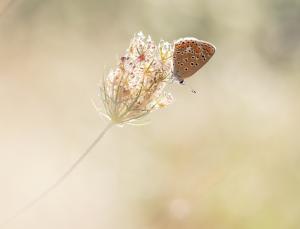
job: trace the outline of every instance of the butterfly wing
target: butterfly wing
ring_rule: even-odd
[[[173,56],[174,74],[179,80],[183,80],[191,76],[196,73],[199,69],[205,65],[213,55],[215,52],[215,47],[211,44],[205,41],[203,41],[193,38],[185,38],[175,42],[174,52]]]

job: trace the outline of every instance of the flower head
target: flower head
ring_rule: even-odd
[[[100,89],[106,116],[113,122],[118,124],[131,123],[141,118],[155,110],[166,106],[172,102],[172,96],[164,91],[166,84],[171,81],[172,69],[172,53],[173,55],[172,46],[168,42],[162,41],[157,45],[153,42],[150,36],[146,37],[140,32],[138,32],[131,41],[129,47],[120,59],[118,64],[115,69],[111,70],[104,78]]]

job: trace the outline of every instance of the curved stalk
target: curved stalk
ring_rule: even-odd
[[[63,183],[63,182],[77,167],[89,154],[96,145],[103,137],[110,128],[114,125],[113,123],[109,123],[102,131],[98,136],[89,146],[84,152],[84,153],[79,156],[75,161],[58,179],[51,185],[47,188],[34,199],[29,202],[21,208],[18,210],[10,217],[0,224],[0,228],[4,228],[6,226],[21,215],[33,207],[40,201],[43,199],[51,192],[61,184]]]

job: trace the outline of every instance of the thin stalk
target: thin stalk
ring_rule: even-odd
[[[0,228],[4,228],[6,226],[21,215],[33,207],[40,201],[45,198],[48,194],[58,187],[77,167],[89,154],[96,145],[103,137],[107,132],[114,124],[113,123],[109,123],[89,146],[84,152],[84,153],[79,156],[75,161],[58,179],[51,185],[47,188],[34,199],[29,202],[21,208],[18,210],[10,217],[0,224]]]

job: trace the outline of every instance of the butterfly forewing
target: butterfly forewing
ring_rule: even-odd
[[[211,44],[207,42],[195,39],[196,38],[184,38],[175,42],[174,52],[173,56],[174,74],[179,80],[183,80],[191,76],[197,72],[200,68],[208,62],[215,52],[215,47]]]

